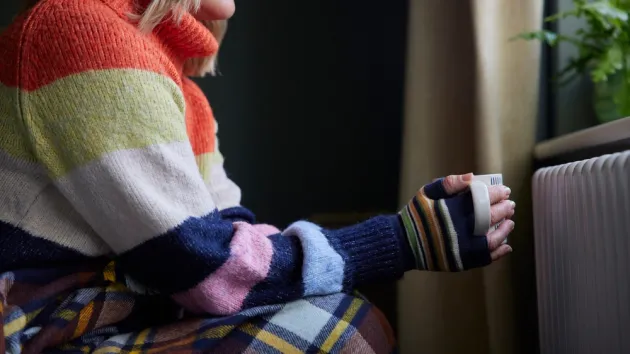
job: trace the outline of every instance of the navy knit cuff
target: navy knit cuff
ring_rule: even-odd
[[[413,256],[410,252],[406,236],[400,226],[398,216],[379,216],[358,224],[348,227],[332,231],[326,230],[324,231],[332,246],[345,259],[345,275],[344,290],[351,290],[362,284],[383,281],[393,281],[398,279],[406,272],[414,267],[408,268],[408,264],[413,263]]]

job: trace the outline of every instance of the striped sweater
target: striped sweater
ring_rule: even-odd
[[[136,11],[133,0],[44,0],[19,18],[0,36],[0,253],[0,271],[78,264],[100,258],[115,257],[130,279],[144,288],[168,294],[189,310],[200,313],[231,314],[252,306],[284,302],[305,296],[337,293],[367,282],[396,279],[416,262],[397,216],[380,216],[347,228],[329,231],[303,220],[295,223],[282,232],[271,226],[255,223],[252,213],[240,206],[240,189],[226,177],[215,134],[217,130],[211,109],[201,90],[182,73],[185,60],[211,55],[219,47],[210,32],[188,14],[179,24],[167,19],[150,34],[141,33],[127,15]]]

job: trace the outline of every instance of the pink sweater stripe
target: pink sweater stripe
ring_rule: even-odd
[[[244,301],[252,288],[267,277],[273,255],[273,246],[267,236],[278,233],[277,229],[268,225],[252,225],[242,222],[235,222],[234,227],[234,234],[231,244],[231,251],[230,258],[215,272],[195,287],[187,291],[172,295],[175,300],[193,312],[226,315],[238,312],[242,307]]]

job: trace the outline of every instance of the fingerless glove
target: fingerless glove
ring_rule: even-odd
[[[486,235],[473,235],[475,219],[472,198],[470,191],[455,195],[449,195],[443,185],[443,178],[423,187],[398,214],[404,229],[416,263],[416,268],[422,270],[456,272],[484,266],[492,263]]]

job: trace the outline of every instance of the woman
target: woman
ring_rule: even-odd
[[[360,284],[396,280],[407,270],[460,271],[486,265],[512,251],[503,243],[514,224],[508,220],[486,237],[472,235],[472,202],[467,187],[473,175],[451,176],[424,187],[399,214],[380,216],[341,230],[326,230],[306,221],[298,221],[282,232],[269,225],[256,224],[252,213],[240,205],[240,190],[224,173],[221,155],[216,148],[215,121],[204,94],[187,76],[212,73],[226,21],[235,12],[233,0],[32,0],[30,5],[0,37],[0,113],[0,270],[4,342],[0,349],[9,352],[125,352],[129,351],[234,352],[390,352],[394,349],[388,324],[371,304],[346,294]],[[491,187],[492,221],[510,218],[515,211],[506,186]]]

